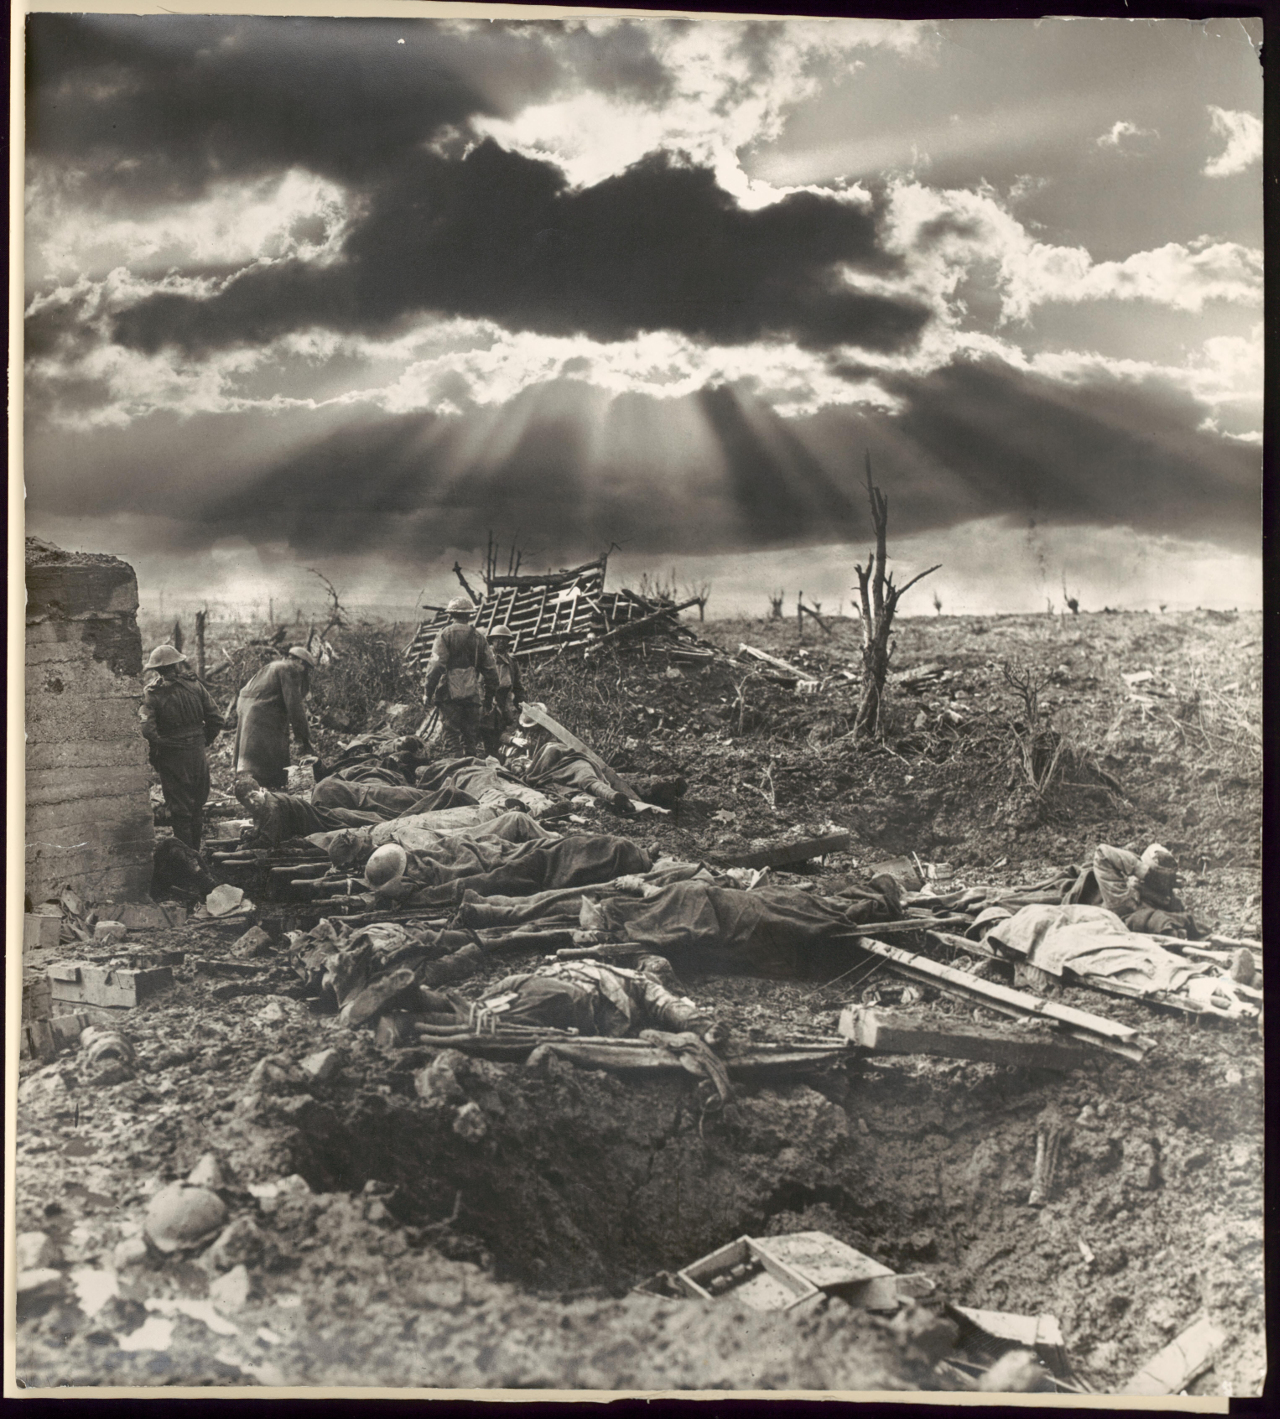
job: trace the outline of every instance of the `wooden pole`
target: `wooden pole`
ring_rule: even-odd
[[[204,680],[206,668],[205,645],[205,632],[207,612],[202,609],[196,612],[195,629],[197,652],[197,674],[199,679]]]

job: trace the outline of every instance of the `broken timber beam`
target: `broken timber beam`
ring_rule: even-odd
[[[849,833],[844,832],[813,839],[808,839],[743,853],[716,857],[713,865],[752,868],[775,867],[804,861],[845,850],[849,847],[851,838]]]
[[[738,653],[740,656],[744,654],[754,659],[767,663],[793,677],[799,682],[817,682],[818,677],[791,664],[747,644],[741,642]]]
[[[454,573],[464,590],[475,605],[479,606],[483,598],[477,596],[467,581],[458,562],[455,562],[453,569]]]
[[[879,1054],[928,1055],[988,1062],[1025,1068],[1074,1069],[1081,1064],[1087,1053],[1077,1045],[1049,1037],[1012,1035],[973,1025],[933,1022],[920,1017],[849,1007],[841,1013],[839,1033],[860,1047]]]
[[[650,624],[664,617],[674,617],[680,612],[697,604],[698,598],[693,599],[680,604],[662,608],[637,619],[618,623],[613,628],[593,641],[593,646],[601,644],[645,625]]]
[[[1123,1395],[1157,1396],[1177,1394],[1210,1365],[1217,1351],[1226,1342],[1227,1334],[1206,1317],[1202,1316],[1153,1357],[1118,1392]]]
[[[1004,1014],[1020,1018],[1039,1017],[1051,1020],[1066,1034],[1136,1062],[1141,1062],[1153,1042],[1141,1036],[1135,1029],[1087,1012],[978,977],[868,937],[858,940],[859,948],[883,959],[891,968],[913,980]]]
[[[585,572],[605,567],[608,558],[600,558],[574,568],[543,574],[495,576],[487,579],[487,585],[491,588],[513,588],[547,586],[561,586]]]

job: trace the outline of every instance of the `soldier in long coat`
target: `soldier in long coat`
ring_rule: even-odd
[[[317,663],[315,655],[302,646],[293,646],[284,659],[275,660],[256,673],[238,695],[235,753],[235,773],[252,775],[264,788],[281,789],[287,786],[287,771],[290,755],[290,730],[301,754],[313,753],[305,709],[311,674]]]

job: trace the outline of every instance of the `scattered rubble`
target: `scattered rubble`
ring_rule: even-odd
[[[952,656],[890,678],[891,695],[909,702],[900,736],[858,749],[818,724],[851,683],[838,674],[838,637],[739,660],[726,647],[644,633],[672,618],[640,605],[631,617],[637,732],[607,757],[548,710],[543,717],[635,806],[644,782],[680,777],[670,814],[635,812],[555,784],[533,787],[496,761],[436,776],[467,803],[260,841],[257,821],[215,827],[205,858],[215,882],[187,901],[107,914],[78,896],[29,915],[19,1127],[19,1372],[25,1383],[338,1383],[602,1385],[1104,1391],[1254,1384],[1261,1345],[1260,955],[1255,872],[1208,866],[1162,822],[1139,825],[1137,809],[1004,836],[948,831],[962,811],[936,797],[939,767],[971,768],[994,712],[975,703],[979,667]],[[1106,909],[1064,900],[1099,842],[1141,846],[1158,832],[1178,856],[1203,934],[1108,932],[1106,948],[1165,973],[1133,986],[1127,967],[1097,970],[1100,946],[1050,959],[1019,924]],[[667,993],[705,1012],[713,1027],[511,1025],[493,1005],[506,978],[554,979],[551,961],[634,973],[654,954],[667,959]],[[326,742],[322,757],[388,787],[421,788],[392,735],[371,735],[353,756]],[[437,875],[399,898],[374,889],[365,873],[378,834]],[[752,711],[807,726],[759,766],[743,746]],[[491,588],[548,614],[549,583]],[[560,634],[580,635],[581,584],[560,607]],[[512,877],[553,858],[573,877]],[[906,803],[918,803],[886,832],[885,802]],[[465,1301],[467,1324],[455,1335],[445,1323]],[[723,692],[712,730],[696,719]],[[1208,1331],[1179,1334],[1206,1307]]]

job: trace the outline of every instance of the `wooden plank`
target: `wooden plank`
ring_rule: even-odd
[[[931,1022],[925,1018],[852,1006],[841,1013],[839,1032],[858,1046],[880,1054],[927,1055],[980,1061],[1026,1068],[1048,1068],[1066,1071],[1080,1066],[1087,1053],[1077,1045],[1036,1036],[1020,1037],[970,1024]]]
[[[738,854],[718,856],[713,859],[716,865],[754,868],[773,867],[805,861],[847,849],[851,841],[850,833],[843,832]]]
[[[912,979],[1014,1017],[1038,1016],[1052,1020],[1067,1034],[1137,1062],[1143,1059],[1152,1042],[1139,1035],[1135,1029],[1055,1001],[1051,1001],[972,975],[871,938],[862,938],[858,943],[860,948],[885,960],[886,964]]]
[[[603,584],[605,559],[596,559],[581,566],[552,573],[529,575],[495,576],[486,583],[491,588],[522,588],[549,587],[562,588],[568,586],[581,574],[598,570]]]
[[[131,1008],[159,994],[173,984],[172,970],[168,967],[145,969],[119,969],[95,966],[84,962],[50,967],[48,973],[52,1000],[110,1008]]]
[[[1217,1351],[1226,1341],[1227,1333],[1202,1316],[1150,1360],[1119,1390],[1119,1394],[1150,1396],[1177,1394],[1210,1365]]]
[[[740,643],[738,653],[769,664],[782,671],[789,676],[799,681],[816,683],[818,678],[811,672],[802,670],[786,661],[782,660],[745,643]]]

